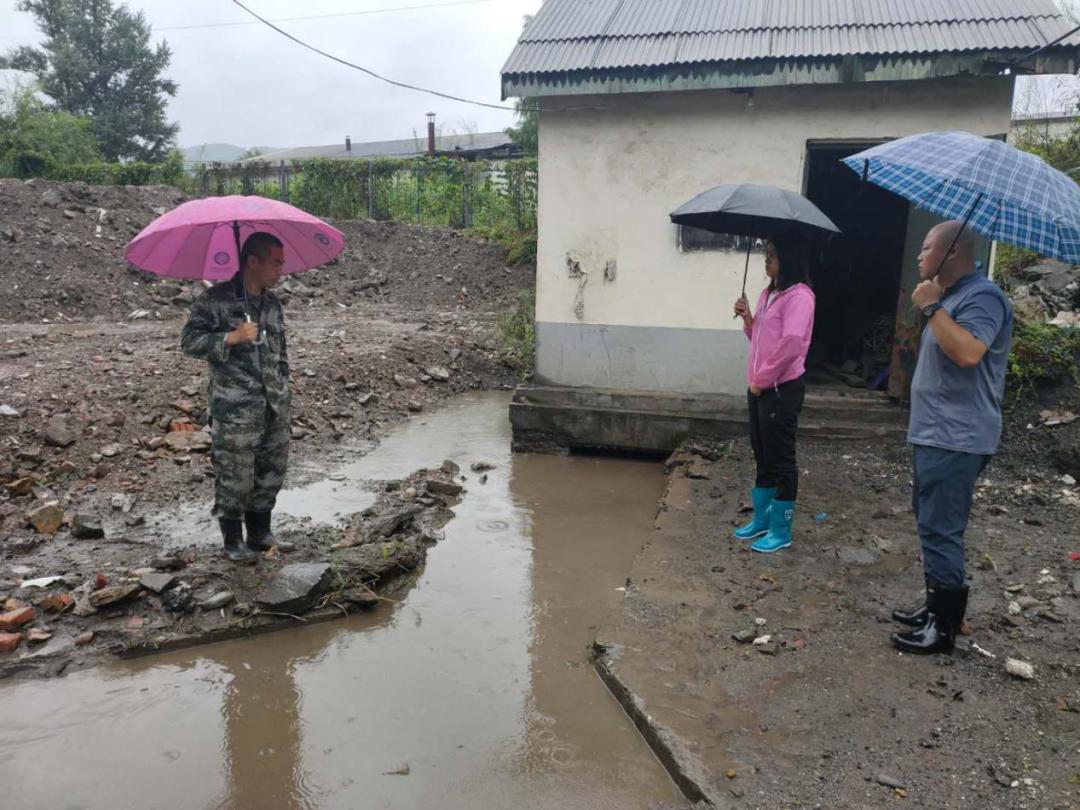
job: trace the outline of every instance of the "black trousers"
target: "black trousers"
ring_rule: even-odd
[[[796,451],[796,438],[799,414],[803,405],[805,394],[805,382],[802,377],[765,390],[758,396],[748,393],[750,437],[757,466],[756,487],[777,488],[776,501],[796,501],[798,492],[798,471]]]

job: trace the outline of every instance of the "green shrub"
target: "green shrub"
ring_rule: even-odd
[[[535,290],[529,289],[520,292],[511,308],[497,317],[496,327],[500,358],[524,375],[533,369],[535,346]]]
[[[1014,328],[1013,340],[1008,371],[1009,387],[1022,391],[1030,391],[1036,387],[1071,380],[1080,392],[1080,329],[1058,327],[1043,323],[1032,323],[1016,321]]]

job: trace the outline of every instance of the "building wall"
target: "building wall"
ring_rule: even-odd
[[[545,99],[540,124],[539,231],[537,289],[537,379],[545,384],[695,393],[736,393],[743,390],[747,342],[731,310],[741,286],[746,254],[726,251],[680,252],[669,212],[713,185],[736,182],[768,183],[803,192],[807,141],[872,141],[939,129],[963,129],[985,135],[1004,134],[1010,127],[1012,79],[1001,78],[757,89],[753,96],[720,91]],[[749,296],[754,303],[764,284],[763,258],[757,253],[751,258]]]

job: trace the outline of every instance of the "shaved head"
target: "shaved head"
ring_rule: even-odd
[[[976,236],[960,221],[954,220],[939,224],[928,232],[922,246],[918,259],[920,279],[927,280],[937,277],[947,284],[975,270]]]
[[[957,259],[967,262],[974,262],[976,245],[974,233],[958,220],[952,220],[938,225],[930,231],[930,236],[941,249],[947,251],[955,244],[953,248]]]

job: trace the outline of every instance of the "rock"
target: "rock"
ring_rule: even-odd
[[[190,611],[194,603],[194,597],[191,586],[186,582],[181,582],[174,587],[164,592],[161,596],[162,605],[166,610],[176,613],[182,613]]]
[[[158,570],[171,571],[176,571],[184,569],[187,564],[184,559],[178,556],[173,556],[160,556],[153,558],[150,562],[150,566]]]
[[[15,650],[21,642],[22,636],[18,633],[12,633],[0,632],[0,652],[5,653],[9,653]]]
[[[1068,474],[1061,475],[1061,482],[1067,486],[1072,487],[1076,486],[1077,481],[1072,475]]]
[[[197,603],[198,607],[204,610],[210,611],[222,609],[232,603],[235,599],[235,595],[230,591],[220,591]]]
[[[29,644],[42,643],[52,638],[52,633],[40,628],[32,628],[28,631],[27,640]]]
[[[1023,595],[1018,597],[1015,601],[1018,606],[1021,610],[1027,610],[1035,607],[1041,604],[1040,600],[1032,596],[1027,595]]]
[[[1074,593],[1080,594],[1080,572],[1073,574],[1071,586]]]
[[[26,606],[6,611],[0,615],[0,631],[12,631],[32,621],[36,615],[36,610],[32,607]]]
[[[423,411],[423,403],[417,400],[413,399],[408,401],[407,407],[410,412],[417,413]]]
[[[1011,675],[1019,679],[1030,680],[1035,677],[1035,669],[1032,664],[1013,658],[1006,659],[1006,671]]]
[[[164,444],[174,451],[179,452],[205,452],[210,450],[211,444],[211,435],[204,431],[177,431],[168,433],[164,439]]]
[[[5,404],[0,404],[0,417],[15,418],[21,418],[21,413],[12,406]]]
[[[136,498],[133,494],[125,493],[118,493],[113,495],[110,501],[111,507],[115,510],[120,511],[125,514],[130,513],[135,504]]]
[[[685,467],[687,477],[693,480],[708,480],[712,477],[708,465],[695,461]]]
[[[440,468],[444,474],[454,477],[460,475],[460,466],[455,462],[449,459],[445,459]]]
[[[1048,309],[1045,303],[1040,297],[1029,295],[1024,297],[1020,297],[1013,299],[1013,307],[1016,318],[1022,321],[1031,322],[1039,322],[1043,321],[1048,313]]]
[[[480,461],[472,464],[470,468],[474,473],[483,473],[495,469],[496,465],[486,461]]]
[[[450,371],[444,367],[434,366],[425,370],[427,375],[432,379],[439,382],[447,382],[450,378]]]
[[[95,636],[94,631],[87,631],[75,637],[74,642],[76,646],[80,647],[88,645],[94,640]]]
[[[369,589],[360,587],[361,588],[351,588],[342,592],[341,597],[346,603],[360,607],[367,608],[373,607],[379,603],[379,596]]]
[[[1043,424],[1050,426],[1067,425],[1077,421],[1078,417],[1075,413],[1065,410],[1042,410],[1039,416]]]
[[[177,578],[174,574],[168,573],[149,573],[140,577],[140,584],[145,588],[157,594],[160,594],[176,584]]]
[[[100,518],[93,515],[82,513],[77,513],[73,519],[71,524],[72,532],[72,536],[78,539],[98,539],[106,537]]]
[[[905,784],[900,780],[886,773],[878,773],[875,778],[876,782],[880,785],[895,789],[905,789]]]
[[[119,585],[104,587],[90,594],[88,600],[91,606],[95,608],[101,608],[122,602],[141,592],[141,585],[137,583],[128,583]]]
[[[455,363],[462,355],[462,351],[457,348],[452,348],[449,352],[449,356],[451,364]]]
[[[79,436],[71,418],[62,415],[58,415],[51,418],[46,425],[44,436],[45,442],[51,446],[64,448],[74,444]]]
[[[33,574],[34,569],[25,565],[14,565],[9,568],[12,575],[22,578],[27,577]]]
[[[32,493],[35,482],[33,478],[29,477],[25,477],[14,480],[4,486],[12,496],[19,497],[29,495]]]
[[[459,496],[463,491],[463,486],[455,482],[444,481],[437,479],[429,479],[426,483],[426,491],[433,494],[455,497]]]
[[[362,406],[366,406],[376,400],[375,394],[371,392],[367,392],[359,397],[358,396],[357,403]]]
[[[118,444],[110,444],[101,449],[101,455],[106,458],[111,458],[120,454],[124,449]]]
[[[1008,608],[1008,614],[1011,616],[1018,616],[1022,614],[1022,608],[1017,601],[1010,601]]]
[[[162,282],[157,285],[157,293],[161,298],[170,299],[178,295],[183,291],[180,285],[168,282]]]
[[[840,549],[838,553],[838,557],[841,562],[847,565],[862,566],[867,566],[875,564],[880,561],[880,554],[862,546],[847,546]]]
[[[329,563],[303,563],[287,565],[280,569],[256,600],[259,605],[275,612],[295,614],[305,612],[312,607],[316,599],[325,592],[329,585],[332,575],[332,569]]]
[[[409,389],[416,388],[419,384],[416,379],[402,374],[395,374],[393,378],[395,382],[399,387]]]
[[[64,511],[57,502],[49,502],[35,509],[28,514],[27,519],[36,531],[41,534],[55,534],[62,525],[64,518]]]
[[[51,208],[56,208],[62,204],[62,196],[55,190],[51,189],[43,192],[41,199],[44,205]]]

